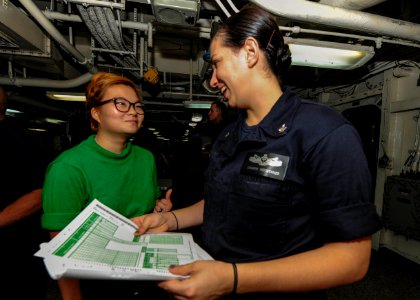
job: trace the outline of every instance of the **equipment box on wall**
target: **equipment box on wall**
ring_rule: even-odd
[[[398,176],[391,176],[387,178],[385,186],[384,195],[383,210],[382,215],[384,227],[404,236],[411,239],[420,240],[420,180],[416,180],[405,178]]]

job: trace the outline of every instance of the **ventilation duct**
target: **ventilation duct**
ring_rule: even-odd
[[[13,61],[23,66],[29,66],[33,69],[36,69],[52,73],[61,73],[63,64],[62,59],[57,50],[52,47],[51,41],[35,23],[24,13],[9,1],[4,1],[0,8],[0,56],[7,57],[13,57]]]
[[[386,36],[409,41],[420,42],[420,25],[406,21],[400,20],[359,11],[341,8],[304,0],[249,0],[252,2],[266,9],[275,15],[307,23],[319,24],[338,27],[382,36]]]
[[[167,23],[181,25],[193,25],[197,22],[200,5],[200,0],[152,0],[152,7],[153,13],[157,21],[164,23]]]

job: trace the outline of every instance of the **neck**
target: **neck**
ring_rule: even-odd
[[[98,132],[95,137],[95,140],[98,145],[107,150],[114,153],[119,154],[126,148],[127,144],[127,138],[120,135],[108,135],[99,131]]]
[[[274,105],[276,103],[283,93],[282,89],[281,89],[277,80],[274,81],[269,83],[265,83],[265,84],[261,86],[269,86],[272,88],[260,91],[255,95],[252,101],[252,105],[247,109],[247,114],[246,123],[250,126],[256,125],[260,123],[270,111]]]

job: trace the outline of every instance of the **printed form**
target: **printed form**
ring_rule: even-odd
[[[44,258],[44,263],[51,278],[56,279],[63,277],[98,279],[143,280],[161,280],[181,277],[171,274],[168,270],[169,265],[179,265],[189,263],[196,260],[213,260],[210,256],[194,242],[191,233],[171,233],[145,234],[141,236],[133,236],[137,226],[130,220],[119,214],[95,199],[65,228],[49,242],[40,245],[40,250],[34,255]]]

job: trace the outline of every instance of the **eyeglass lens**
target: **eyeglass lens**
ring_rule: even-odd
[[[143,104],[139,102],[133,103],[123,98],[115,98],[114,101],[115,106],[118,111],[123,112],[128,112],[130,109],[132,105],[138,114],[144,114],[144,106]]]

